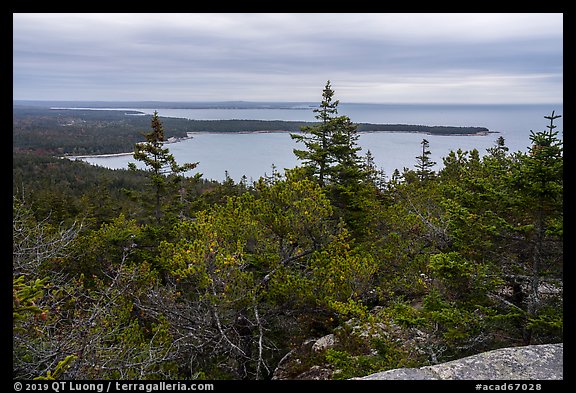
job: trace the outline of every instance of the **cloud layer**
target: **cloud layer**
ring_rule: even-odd
[[[224,14],[138,14],[13,14],[13,99],[201,101],[212,100],[293,101],[318,101],[325,82],[330,79],[339,99],[344,102],[437,103],[562,103],[563,69],[563,14],[355,14]]]

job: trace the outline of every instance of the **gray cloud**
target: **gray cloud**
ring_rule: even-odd
[[[158,100],[246,100],[317,101],[325,81],[330,78],[341,102],[528,102],[533,103],[562,102],[562,58],[563,14],[13,14],[13,95],[15,99]]]

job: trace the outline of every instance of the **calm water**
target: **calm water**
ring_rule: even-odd
[[[557,114],[563,114],[563,105],[461,105],[399,105],[377,104],[348,104],[340,103],[339,114],[348,116],[354,122],[465,126],[481,126],[495,132],[485,136],[439,136],[411,133],[361,133],[358,142],[364,155],[370,149],[378,167],[384,170],[387,175],[391,175],[394,169],[413,168],[416,161],[415,157],[421,154],[421,142],[424,137],[429,141],[433,160],[437,162],[436,171],[442,167],[442,159],[452,150],[461,149],[465,150],[478,149],[481,154],[494,145],[497,138],[502,135],[511,151],[528,151],[530,130],[543,131],[550,122],[543,118],[554,110]],[[293,148],[303,148],[290,139],[289,133],[221,134],[194,134],[192,139],[166,145],[179,163],[199,162],[198,168],[188,174],[201,172],[206,179],[224,180],[226,171],[236,182],[244,175],[250,180],[271,173],[273,165],[281,171],[299,164],[292,152]],[[312,109],[304,105],[291,109],[157,109],[161,117],[176,117],[202,120],[241,119],[315,121]],[[97,156],[82,158],[89,163],[115,169],[127,168],[128,162],[134,162],[131,155],[101,157]],[[153,113],[155,109],[131,108],[122,108],[136,110],[149,114]],[[563,131],[563,123],[561,118],[555,121],[559,131]]]

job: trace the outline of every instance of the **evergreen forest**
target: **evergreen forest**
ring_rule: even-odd
[[[51,134],[52,128],[30,120],[13,151],[13,379],[234,380],[302,379],[313,368],[325,370],[327,379],[347,379],[394,368],[430,365],[497,348],[563,342],[563,145],[553,112],[533,121],[539,131],[527,130],[528,152],[510,152],[501,136],[487,152],[454,150],[443,158],[443,169],[436,171],[430,157],[433,147],[423,138],[421,155],[414,157],[414,166],[385,175],[373,164],[370,151],[362,155],[357,145],[358,124],[338,113],[338,102],[328,80],[314,114],[318,122],[302,124],[291,136],[300,148],[293,150],[301,165],[252,182],[216,181],[182,175],[198,163],[175,163],[165,139],[182,134],[155,113],[130,143],[135,159],[143,162],[145,169],[110,170],[56,157],[66,152],[96,152],[89,146],[96,134],[89,130],[66,139],[70,145],[45,148],[22,147],[25,141]],[[309,347],[316,339],[331,336],[330,345]],[[103,139],[97,152],[108,152]],[[25,120],[17,118],[19,131]]]

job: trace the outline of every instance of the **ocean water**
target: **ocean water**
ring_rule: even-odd
[[[421,142],[424,138],[429,141],[432,160],[437,162],[435,170],[442,169],[442,159],[452,150],[468,150],[477,149],[481,154],[494,145],[497,138],[502,135],[511,152],[528,150],[530,131],[545,130],[550,121],[543,117],[553,113],[563,115],[563,105],[401,105],[379,104],[350,104],[340,103],[338,114],[347,116],[356,123],[419,124],[423,125],[470,126],[486,127],[492,132],[487,135],[461,136],[445,136],[414,133],[369,132],[360,133],[358,141],[363,156],[369,149],[377,165],[389,177],[395,169],[413,168],[416,163],[416,156],[421,154]],[[303,148],[291,139],[289,133],[265,133],[221,134],[197,133],[190,139],[166,145],[179,163],[190,162],[199,162],[198,167],[187,175],[201,172],[205,178],[222,181],[227,174],[237,182],[244,176],[249,180],[255,180],[262,176],[271,174],[274,166],[278,171],[300,165],[293,153],[293,148]],[[302,104],[284,108],[215,108],[181,109],[157,108],[160,117],[174,117],[203,120],[238,119],[314,121],[313,104]],[[114,156],[94,156],[81,158],[89,163],[115,169],[127,167],[129,162],[135,162],[130,154]],[[157,109],[152,108],[123,108],[151,114]],[[555,122],[562,138],[563,119],[559,118]]]

